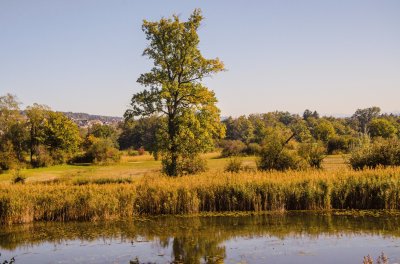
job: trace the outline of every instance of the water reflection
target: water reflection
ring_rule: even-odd
[[[265,237],[273,237],[278,239],[307,237],[313,239],[317,239],[321,237],[370,235],[395,238],[400,236],[400,216],[343,216],[330,214],[297,212],[298,213],[270,214],[250,216],[186,217],[166,217],[142,218],[131,221],[84,223],[43,223],[6,227],[2,227],[0,231],[0,252],[4,253],[17,252],[27,248],[37,248],[44,244],[66,245],[78,240],[80,244],[101,241],[103,245],[111,245],[116,252],[121,245],[132,245],[136,251],[129,256],[133,263],[143,263],[148,261],[182,263],[221,263],[228,258],[227,253],[228,249],[224,242],[239,239],[253,239]]]

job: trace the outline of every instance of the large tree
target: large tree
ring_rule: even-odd
[[[185,166],[188,162],[196,159],[199,153],[206,150],[212,146],[214,138],[223,136],[224,130],[220,122],[219,110],[216,106],[217,100],[214,93],[201,83],[203,79],[223,70],[225,65],[218,59],[207,59],[203,57],[198,47],[199,41],[197,31],[203,18],[200,10],[196,8],[187,21],[183,21],[175,14],[172,19],[161,18],[161,20],[154,22],[144,20],[142,28],[149,43],[148,47],[144,50],[143,55],[154,61],[154,67],[147,73],[141,74],[137,82],[146,87],[144,91],[134,94],[131,101],[132,109],[127,110],[124,116],[128,119],[137,116],[143,117],[157,114],[160,118],[160,128],[158,136],[158,148],[162,156],[164,172],[168,175],[175,176],[189,171]]]

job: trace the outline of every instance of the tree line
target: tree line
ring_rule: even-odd
[[[151,152],[156,159],[161,158],[163,172],[171,176],[196,173],[206,170],[206,165],[200,154],[218,147],[222,148],[222,156],[258,155],[258,170],[275,170],[298,169],[312,166],[320,169],[324,154],[351,153],[349,161],[353,168],[374,167],[381,165],[400,165],[400,116],[382,114],[379,107],[359,109],[349,118],[321,117],[317,111],[305,110],[302,116],[285,112],[275,112],[228,118],[221,121],[215,93],[203,84],[202,80],[225,70],[223,62],[219,58],[209,59],[203,57],[199,49],[199,37],[197,32],[203,19],[200,9],[195,9],[186,21],[182,21],[178,15],[152,22],[144,20],[142,29],[149,44],[142,54],[154,62],[150,71],[140,75],[137,82],[146,88],[132,96],[130,108],[125,111],[125,121],[117,127],[102,125],[96,125],[88,129],[79,129],[77,125],[63,114],[52,110],[46,106],[37,104],[28,107],[22,115],[16,96],[8,94],[0,98],[0,170],[6,170],[21,164],[38,167],[69,162],[106,163],[119,161],[120,157],[120,150],[130,149],[129,154],[140,154],[147,150]],[[241,166],[233,161],[230,167],[240,170]]]
[[[229,117],[219,122],[225,133],[224,137],[215,137],[213,144],[202,152],[219,148],[222,149],[221,157],[227,157],[249,155],[256,155],[261,157],[260,169],[294,169],[303,166],[305,161],[312,167],[320,167],[323,157],[327,154],[352,154],[350,159],[356,167],[398,164],[400,156],[396,154],[400,132],[400,116],[392,114],[382,114],[378,106],[358,110],[350,117],[321,117],[317,111],[306,110],[301,115],[278,111],[261,114],[252,114],[247,116]],[[8,94],[0,97],[0,169],[5,170],[23,166],[40,167],[66,163],[104,163],[117,162],[120,157],[120,150],[127,150],[129,155],[140,155],[146,150],[158,158],[163,147],[160,142],[162,123],[166,121],[166,117],[152,115],[138,119],[128,118],[115,127],[107,125],[96,124],[88,128],[80,128],[70,119],[62,113],[53,111],[47,106],[34,104],[23,111],[19,108],[20,104],[15,96]],[[185,173],[196,172],[196,168],[201,170],[202,163],[193,159]],[[380,157],[371,157],[373,152],[379,153]]]

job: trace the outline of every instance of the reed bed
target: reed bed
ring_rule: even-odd
[[[376,170],[354,171],[347,170],[337,171],[320,171],[316,170],[302,171],[240,173],[236,174],[217,172],[173,178],[160,175],[148,175],[139,180],[128,183],[113,183],[100,185],[91,183],[82,186],[62,184],[28,184],[0,185],[0,223],[24,223],[38,221],[101,220],[129,217],[144,214],[152,215],[167,214],[193,214],[205,212],[244,211],[295,210],[367,209],[379,209],[400,210],[400,168],[381,168]]]

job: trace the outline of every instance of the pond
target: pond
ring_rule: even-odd
[[[400,216],[381,214],[377,216],[372,215],[313,212],[289,212],[287,213],[271,213],[259,215],[211,216],[186,217],[180,216],[143,217],[128,221],[68,223],[38,223],[26,225],[3,226],[0,230],[0,263],[15,256],[16,264],[29,263],[154,263],[362,263],[364,256],[371,255],[375,259],[383,252],[389,259],[389,263],[400,263]]]

